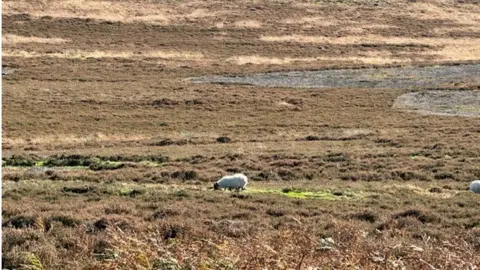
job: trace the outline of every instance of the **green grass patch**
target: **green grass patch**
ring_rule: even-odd
[[[122,196],[135,197],[139,195],[145,194],[146,192],[143,188],[133,187],[121,187],[119,191],[119,195]]]
[[[298,188],[294,188],[288,187],[289,188],[277,189],[270,189],[252,188],[248,188],[244,191],[247,193],[263,193],[274,194],[284,196],[291,198],[300,199],[308,199],[331,200],[339,200],[344,199],[357,198],[361,195],[352,191],[340,191],[327,189],[317,190],[306,190]]]
[[[476,113],[480,113],[480,106],[468,105],[455,105],[451,107],[453,108],[452,109],[457,111],[464,112]]]

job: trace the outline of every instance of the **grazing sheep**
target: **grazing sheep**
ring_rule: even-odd
[[[227,189],[231,190],[234,189],[238,192],[239,190],[243,190],[245,189],[247,184],[248,184],[248,177],[243,174],[235,174],[233,175],[224,176],[214,184],[214,190],[223,189]]]
[[[477,194],[480,194],[480,180],[477,180],[473,181],[470,185],[470,191],[471,191]]]

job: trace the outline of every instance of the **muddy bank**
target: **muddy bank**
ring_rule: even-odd
[[[320,88],[386,88],[390,89],[431,88],[446,86],[458,83],[472,83],[476,84],[480,83],[480,64],[472,64],[470,65],[444,66],[386,68],[350,69],[311,71],[278,72],[274,73],[263,73],[245,76],[223,76],[201,77],[191,78],[190,81],[196,83],[237,84],[270,87]]]

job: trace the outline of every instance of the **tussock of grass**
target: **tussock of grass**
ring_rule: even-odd
[[[378,219],[378,215],[371,211],[365,211],[350,215],[351,218],[356,219],[367,222],[373,223],[377,221]]]
[[[425,213],[420,210],[416,209],[410,209],[403,212],[398,213],[392,216],[393,219],[398,219],[404,217],[410,217],[415,218],[422,222],[422,223],[438,221],[440,219],[437,216]]]
[[[75,193],[78,194],[82,194],[95,191],[97,189],[93,186],[84,186],[80,187],[64,187],[63,190],[65,192]]]
[[[2,227],[6,227],[21,228],[34,227],[36,218],[31,216],[27,216],[19,215],[21,216],[17,216],[10,218],[3,223],[2,226]]]
[[[122,196],[135,197],[143,194],[147,192],[143,189],[141,188],[137,188],[125,187],[119,190],[119,194]]]

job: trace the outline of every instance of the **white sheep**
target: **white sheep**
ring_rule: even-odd
[[[474,180],[470,185],[470,191],[471,191],[477,194],[480,194],[480,180]]]
[[[245,189],[247,184],[248,184],[248,179],[246,175],[242,174],[233,174],[235,175],[231,175],[225,176],[223,177],[214,184],[214,190],[223,189],[227,189],[231,190],[234,189],[238,192],[239,190],[243,190]]]

